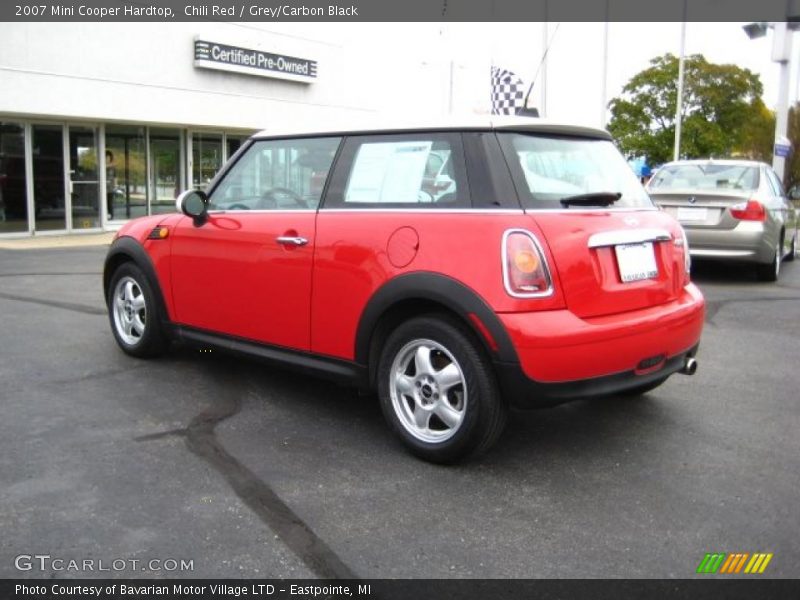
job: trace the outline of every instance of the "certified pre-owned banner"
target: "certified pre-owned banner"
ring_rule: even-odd
[[[194,43],[195,55],[194,65],[197,67],[236,72],[260,76],[285,79],[307,83],[313,82],[317,76],[317,62],[310,59],[266,52],[258,50],[229,45],[205,39],[197,38]]]
[[[797,20],[800,15],[800,0],[688,0],[684,3],[660,0],[541,0],[291,0],[113,0],[12,0],[0,3],[0,21],[313,21],[581,21],[772,21]]]

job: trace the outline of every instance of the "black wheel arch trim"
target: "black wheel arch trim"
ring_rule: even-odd
[[[481,341],[493,360],[509,363],[518,363],[518,357],[508,334],[497,315],[486,302],[473,290],[464,284],[450,277],[431,272],[414,272],[397,276],[384,284],[373,294],[362,312],[357,328],[355,346],[355,359],[358,364],[369,365],[372,338],[381,319],[388,311],[406,301],[413,300],[434,302],[443,306],[460,317]],[[470,320],[469,313],[474,314],[482,323],[490,333],[496,345],[496,350],[491,348],[491,344]]]
[[[107,254],[104,265],[103,280],[104,297],[107,305],[108,301],[109,284],[113,275],[112,265],[117,262],[117,258],[123,255],[143,271],[154,294],[162,322],[169,323],[169,317],[160,284],[152,261],[143,246],[134,238],[127,236],[122,236],[113,241]]]

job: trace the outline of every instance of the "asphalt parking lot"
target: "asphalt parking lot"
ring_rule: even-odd
[[[100,276],[105,247],[0,252],[0,398],[0,577],[76,577],[80,576],[466,578],[606,577],[690,578],[706,552],[774,552],[764,577],[800,576],[800,392],[800,261],[786,265],[779,284],[763,284],[736,269],[697,264],[695,276],[709,303],[696,376],[675,376],[647,397],[579,402],[544,411],[515,414],[499,444],[483,459],[455,467],[437,467],[412,458],[391,438],[375,401],[326,382],[219,355],[180,350],[153,362],[131,359],[116,348],[105,315]],[[65,560],[127,561],[113,572],[17,569],[18,556],[39,554]],[[165,571],[167,560],[192,561],[192,570]]]

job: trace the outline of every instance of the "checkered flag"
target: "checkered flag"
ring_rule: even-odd
[[[522,80],[513,72],[493,66],[491,68],[491,90],[492,114],[516,115],[524,106],[525,86]]]

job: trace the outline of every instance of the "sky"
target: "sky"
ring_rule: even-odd
[[[249,25],[282,36],[329,41],[331,46],[340,48],[349,64],[365,73],[364,84],[385,91],[381,106],[385,111],[409,116],[438,114],[486,112],[489,105],[489,68],[492,64],[516,72],[527,84],[535,80],[530,104],[541,106],[541,90],[546,87],[546,117],[556,120],[602,127],[608,116],[603,100],[603,55],[604,23],[547,23],[549,46],[545,70],[540,69],[545,37],[544,23],[521,23],[366,23],[338,24],[322,23]],[[690,23],[686,24],[685,53],[702,54],[711,62],[734,64],[758,73],[764,86],[764,103],[773,110],[778,102],[779,65],[771,61],[772,35],[751,41],[742,29],[743,23]],[[608,25],[608,64],[605,103],[621,93],[623,87],[632,76],[648,67],[650,59],[668,52],[680,54],[681,23],[614,23]],[[800,64],[800,42],[800,38],[794,42],[794,72]],[[793,76],[790,86],[790,102],[798,98],[797,76]],[[542,85],[546,70],[546,86]]]
[[[591,124],[598,124],[602,115],[603,37],[605,23],[549,23],[548,27],[549,49],[547,59],[547,116],[560,120],[577,118]],[[771,61],[772,35],[751,41],[742,29],[743,23],[686,23],[685,54],[702,54],[711,62],[734,64],[758,73],[764,86],[764,101],[772,109],[778,104],[779,64]],[[649,66],[650,59],[668,52],[678,55],[680,51],[681,23],[609,23],[607,101],[620,94],[623,87],[632,76]],[[494,25],[491,55],[498,67],[507,64],[527,82],[540,70],[536,83],[541,88],[542,73],[538,66],[543,52],[543,25],[539,23],[502,24]],[[478,33],[455,23],[457,31],[452,36],[464,35],[458,43],[465,44]],[[790,85],[790,93],[797,97],[796,82]],[[795,55],[800,49],[800,39],[795,45]]]

